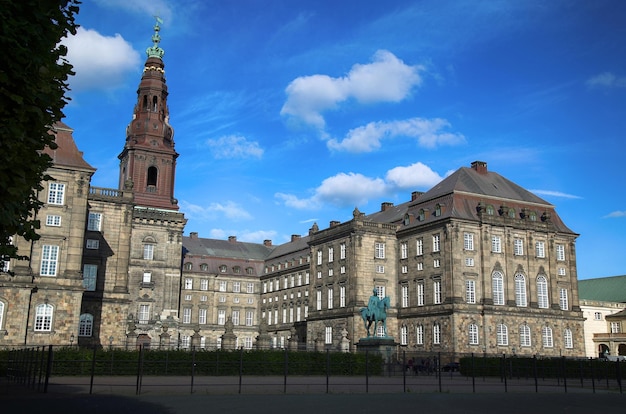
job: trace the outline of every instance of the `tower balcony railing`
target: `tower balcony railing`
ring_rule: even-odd
[[[94,199],[117,200],[121,200],[125,198],[128,198],[132,196],[132,192],[125,192],[121,190],[113,189],[109,188],[93,187],[90,186],[89,191],[89,198]]]

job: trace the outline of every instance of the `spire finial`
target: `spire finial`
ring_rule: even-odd
[[[159,34],[160,30],[160,24],[163,24],[163,20],[158,16],[154,16],[156,20],[154,27],[154,33],[152,37],[153,46],[147,48],[146,53],[148,57],[155,57],[161,59],[165,53],[163,49],[159,47],[159,43],[161,39]]]

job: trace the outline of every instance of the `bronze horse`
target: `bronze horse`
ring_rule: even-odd
[[[386,319],[386,311],[390,306],[390,301],[389,297],[385,297],[380,300],[375,308],[371,309],[368,307],[364,307],[359,310],[363,319],[365,328],[367,331],[367,336],[370,337],[370,327],[373,322],[374,324],[374,335],[376,335],[378,324],[378,322],[382,322],[384,336],[387,336]]]

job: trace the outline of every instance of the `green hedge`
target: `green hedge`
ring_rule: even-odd
[[[366,366],[365,353],[295,352],[279,350],[214,351],[152,350],[144,350],[140,361],[140,352],[136,350],[98,349],[72,348],[53,348],[52,376],[74,375],[78,376],[91,375],[92,367],[95,375],[137,375],[140,363],[143,375],[181,375],[186,376],[191,374],[212,376],[227,375],[239,375],[240,371],[245,375],[284,375],[286,370],[287,375],[327,375],[338,376],[365,375]],[[383,371],[383,360],[381,355],[368,355],[367,370],[370,375],[380,375]],[[0,375],[5,375],[9,356],[7,351],[0,351]]]

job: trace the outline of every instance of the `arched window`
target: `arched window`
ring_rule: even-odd
[[[184,269],[187,270],[192,270],[193,268],[193,264],[190,262],[188,262],[184,264]]]
[[[400,344],[403,345],[407,345],[408,343],[408,329],[406,325],[403,325],[401,328],[400,339]]]
[[[495,271],[492,276],[492,283],[493,301],[494,305],[504,305],[504,289],[503,276],[501,272]]]
[[[80,315],[79,328],[78,336],[91,337],[93,332],[93,315],[87,313]]]
[[[158,104],[158,98],[155,96],[153,96],[152,103],[152,110],[153,112],[157,112]]]
[[[0,331],[3,327],[4,315],[5,306],[4,302],[0,301]]]
[[[424,343],[424,326],[422,325],[417,325],[416,328],[416,344],[419,345],[423,345]]]
[[[49,304],[41,304],[36,307],[35,323],[34,330],[37,331],[51,331],[52,324],[53,310],[53,306]]]
[[[572,349],[573,347],[573,340],[572,331],[568,328],[567,327],[564,331],[564,345],[566,349]]]
[[[148,168],[147,177],[147,185],[156,187],[157,185],[158,171],[156,167],[152,166]]]
[[[469,325],[468,330],[469,344],[472,345],[478,345],[479,343],[479,336],[478,325],[473,323]]]
[[[435,211],[434,215],[437,217],[441,216],[442,210],[440,203],[435,206]]]
[[[498,324],[497,327],[497,345],[502,346],[507,346],[508,344],[508,329],[506,325],[504,324]]]
[[[148,108],[148,101],[147,96],[144,95],[143,98],[142,104],[142,108],[143,110],[147,110]]]
[[[527,324],[522,324],[524,325],[521,325],[519,330],[520,340],[520,346],[525,347],[530,347],[531,345],[531,336],[530,329]]]
[[[522,274],[517,274],[515,277],[515,292],[516,306],[521,307],[526,307],[527,305],[526,287],[525,278]]]
[[[549,306],[548,293],[548,289],[547,280],[545,276],[539,276],[537,279],[537,300],[539,308],[548,308]]]

